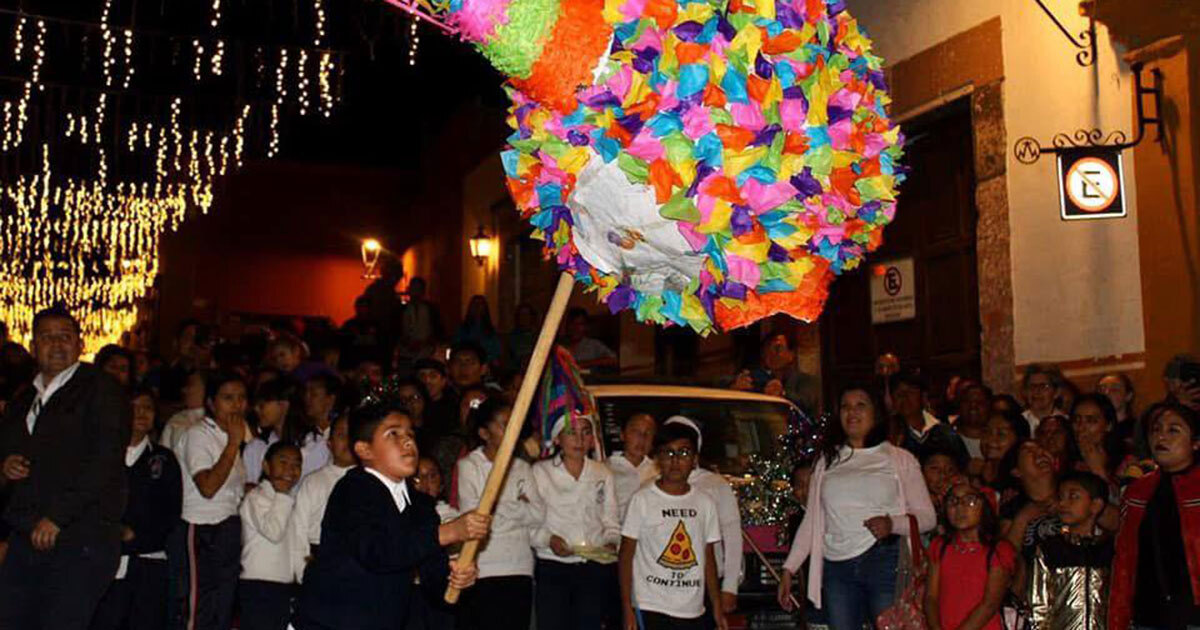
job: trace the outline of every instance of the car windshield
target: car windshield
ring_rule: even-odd
[[[683,415],[698,422],[702,433],[701,465],[727,475],[741,475],[747,471],[749,454],[769,456],[775,453],[778,436],[785,432],[792,409],[786,402],[777,402],[648,396],[605,396],[596,399],[603,426],[603,431],[608,452],[620,450],[620,426],[625,419],[636,413],[649,413],[661,422],[674,415]]]

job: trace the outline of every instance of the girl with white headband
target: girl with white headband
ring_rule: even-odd
[[[539,525],[533,530],[532,543],[537,556],[535,571],[537,625],[539,630],[598,630],[607,621],[611,628],[616,607],[616,547],[620,540],[620,528],[613,476],[607,466],[588,457],[595,444],[593,429],[589,419],[566,415],[554,425],[551,435],[558,454],[533,466],[535,495],[529,497]]]

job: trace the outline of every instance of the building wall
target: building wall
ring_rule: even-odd
[[[1144,211],[1140,221],[1142,300],[1145,308],[1147,370],[1138,385],[1144,403],[1162,395],[1161,366],[1174,354],[1183,352],[1200,353],[1200,217],[1197,194],[1200,183],[1200,161],[1196,153],[1200,143],[1200,45],[1196,38],[1173,37],[1130,54],[1136,59],[1145,62],[1147,71],[1158,70],[1162,73],[1164,132],[1164,143],[1152,142],[1154,133],[1132,152],[1141,172],[1138,200]]]
[[[1022,165],[1009,149],[1003,153],[1003,189],[980,189],[981,224],[987,214],[982,206],[1002,197],[1006,206],[1011,287],[1012,368],[1038,361],[1059,361],[1081,373],[1111,365],[1141,368],[1145,346],[1138,251],[1137,166],[1127,157],[1125,169],[1129,217],[1117,220],[1066,223],[1059,219],[1056,164],[1050,155],[1033,166]],[[1075,64],[1075,50],[1035,4],[1021,0],[964,3],[953,0],[912,0],[904,3],[881,0],[849,0],[849,8],[874,39],[877,51],[893,68],[991,20],[999,19],[1003,124],[1009,148],[1017,137],[1032,136],[1047,144],[1055,133],[1083,128],[1129,129],[1132,113],[1130,96],[1132,79],[1127,65],[1120,61],[1103,25],[1097,24],[1097,65],[1083,68]],[[978,63],[972,48],[957,48],[961,55],[945,55],[940,59],[943,93],[962,87],[953,81],[972,79],[960,70]],[[1046,4],[1074,31],[1087,28],[1074,0],[1047,0]],[[920,100],[938,96],[928,93],[931,80],[922,73],[907,82],[927,93],[918,98],[907,97],[896,85],[897,113],[920,105]],[[995,304],[981,310],[985,328]]]

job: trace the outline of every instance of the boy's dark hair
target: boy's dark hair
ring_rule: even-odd
[[[452,345],[449,356],[451,360],[456,356],[464,352],[474,354],[480,364],[487,364],[487,358],[486,352],[481,345],[473,341],[463,341]]]
[[[682,439],[686,439],[690,441],[693,449],[697,449],[697,445],[700,437],[692,428],[684,424],[672,422],[663,425],[656,431],[654,442],[654,450],[657,452],[671,442]]]
[[[913,388],[923,393],[927,393],[930,390],[928,384],[918,371],[912,370],[905,370],[890,377],[890,388],[894,391],[899,385],[905,385]]]
[[[244,379],[237,373],[226,371],[221,371],[209,376],[206,380],[205,389],[205,401],[215,399],[218,393],[223,386],[232,382],[236,382],[246,386]]]
[[[407,411],[396,405],[384,402],[372,402],[361,406],[351,411],[348,425],[351,450],[354,454],[356,461],[360,460],[354,449],[354,445],[360,442],[371,443],[376,430],[386,417],[392,414],[400,414],[408,417]]]
[[[110,360],[115,357],[125,357],[130,363],[130,369],[132,372],[133,355],[130,351],[116,344],[107,344],[100,349],[95,355],[94,364],[98,367],[102,367]]]
[[[468,414],[468,424],[472,430],[472,437],[477,437],[479,430],[484,429],[499,415],[507,411],[511,412],[512,406],[498,397],[487,397],[478,407],[470,410]]]
[[[425,369],[429,369],[439,372],[443,377],[447,377],[447,369],[444,363],[435,359],[424,358],[416,361],[413,366],[413,373],[414,375],[420,371]]]
[[[341,396],[344,383],[341,378],[333,374],[325,372],[318,372],[308,379],[307,383],[314,383],[319,385],[323,388],[327,395],[332,395],[335,399]]]
[[[587,310],[581,307],[572,307],[566,312],[565,321],[570,322],[578,318],[582,318],[586,321],[590,320],[590,316]]]
[[[264,382],[258,385],[253,394],[253,403],[268,401],[290,401],[295,394],[295,383],[290,379],[282,376]]]
[[[1059,486],[1068,483],[1075,483],[1084,489],[1093,500],[1098,499],[1103,500],[1107,506],[1109,491],[1108,486],[1106,482],[1094,473],[1086,471],[1072,471],[1065,474],[1059,481]]]
[[[922,453],[919,461],[922,468],[927,464],[929,460],[936,456],[944,456],[948,458],[953,462],[960,472],[965,472],[969,462],[969,455],[963,449],[954,449],[939,445],[933,448],[927,450]]]
[[[993,408],[997,402],[999,402],[1010,408],[1015,410],[1019,414],[1023,413],[1024,408],[1016,398],[1010,394],[998,394],[991,397],[991,402],[990,404]]]
[[[58,318],[65,319],[70,322],[77,335],[81,333],[81,327],[79,322],[71,312],[63,304],[56,304],[37,312],[34,316],[31,325],[31,331],[35,332],[41,322],[47,319]]]
[[[648,418],[655,424],[656,428],[659,424],[652,414],[646,411],[637,411],[630,414],[622,420],[620,427],[622,431],[625,429],[634,418],[644,416]]]
[[[289,449],[294,450],[301,459],[301,464],[303,461],[303,453],[299,446],[290,441],[283,440],[281,439],[269,445],[264,455],[262,471],[260,475],[260,480],[267,478],[266,467],[266,463],[282,451]]]

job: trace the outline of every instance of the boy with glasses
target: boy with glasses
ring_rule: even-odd
[[[625,519],[619,556],[619,573],[625,630],[672,628],[701,630],[704,626],[705,598],[706,593],[718,628],[724,630],[728,627],[723,610],[714,549],[721,537],[716,504],[707,494],[691,487],[688,481],[698,459],[699,433],[683,423],[668,423],[657,434],[656,458],[662,474],[658,480],[634,494]]]

